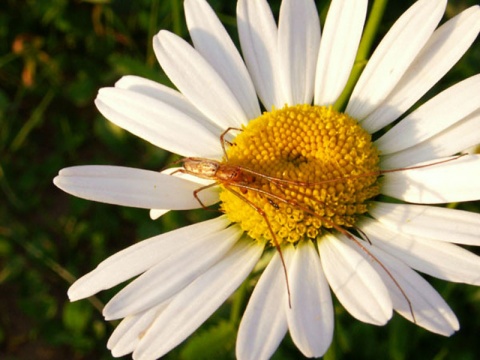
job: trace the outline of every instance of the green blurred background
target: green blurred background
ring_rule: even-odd
[[[135,74],[169,84],[155,60],[150,39],[160,29],[168,29],[188,39],[181,0],[95,0],[88,1],[50,0],[38,1],[0,0],[0,359],[112,359],[105,343],[116,324],[103,321],[100,310],[116,290],[104,292],[89,300],[69,304],[66,294],[69,285],[78,277],[94,268],[101,260],[139,240],[215,215],[204,211],[172,212],[157,221],[150,220],[147,211],[94,203],[74,198],[55,188],[51,181],[62,167],[85,164],[112,164],[157,170],[173,160],[172,156],[110,124],[96,111],[93,101],[99,88],[113,85],[122,75]],[[394,359],[480,359],[480,289],[466,285],[457,285],[430,279],[456,313],[461,323],[461,331],[448,339],[429,333],[397,316],[384,328],[365,325],[353,319],[337,304],[335,339],[326,359],[390,358]],[[230,308],[228,302],[198,331],[181,346],[168,355],[168,359],[234,358],[235,324],[228,323]],[[480,49],[478,40],[457,66],[435,87],[430,96],[460,80],[477,73],[480,67]],[[235,1],[209,0],[230,32],[236,40]],[[380,31],[379,38],[412,1],[390,1]],[[273,359],[296,359],[301,357],[287,336]],[[453,16],[477,1],[450,1],[446,17]],[[479,202],[459,204],[460,209],[480,211]],[[321,14],[325,14],[327,2],[322,0],[318,5]],[[270,2],[277,15],[280,1]]]

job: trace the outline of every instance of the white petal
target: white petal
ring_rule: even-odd
[[[129,284],[112,298],[103,311],[104,317],[108,320],[118,319],[147,309],[170,298],[184,288],[223,257],[238,240],[243,233],[238,226],[232,226],[208,236],[194,238],[178,251],[154,266]]]
[[[258,117],[261,113],[254,87],[244,63],[239,53],[231,39],[212,9],[205,0],[187,0],[184,4],[186,20],[192,40],[196,49],[210,64],[218,73],[230,89],[242,107],[248,119],[252,119]]]
[[[183,169],[182,167],[171,167],[173,168],[168,168],[161,171],[161,173],[170,175],[185,179],[199,184],[199,188],[208,185],[213,182],[210,180],[204,179],[185,173],[177,171]],[[170,211],[170,209],[150,209],[149,215],[152,220],[155,220],[159,218]]]
[[[312,242],[300,242],[294,251],[293,260],[287,266],[289,277],[291,296],[291,308],[287,308],[287,316],[289,331],[295,344],[306,357],[321,357],[328,349],[331,343],[333,337],[334,321],[333,307],[329,287],[325,277],[319,255]]]
[[[158,60],[164,70],[170,79],[188,100],[194,105],[207,117],[221,128],[226,130],[229,126],[238,127],[247,123],[248,119],[241,106],[228,86],[221,77],[203,57],[191,46],[187,42],[176,35],[167,31],[162,30],[154,37],[153,44],[154,50]]]
[[[143,312],[129,316],[122,320],[120,324],[116,328],[109,339],[106,347],[111,350],[113,356],[118,357],[126,355],[134,351],[143,335],[162,311],[166,308],[169,302],[165,302]]]
[[[470,245],[480,246],[480,214],[467,211],[423,205],[398,204],[390,203],[374,202],[369,210],[369,214],[393,231],[441,241]]]
[[[283,102],[289,105],[308,104],[312,102],[314,86],[315,70],[317,59],[320,40],[320,25],[317,10],[313,0],[283,0],[280,9],[278,33],[278,42],[280,79],[282,80],[282,86],[284,95]]]
[[[318,60],[316,69],[315,90],[315,96],[314,103],[317,105],[329,105],[334,103],[342,92],[348,80],[355,58],[362,33],[367,11],[368,1],[366,0],[355,1],[347,0],[335,0],[331,2],[326,20],[320,46]]]
[[[239,0],[237,4],[237,23],[240,42],[245,61],[259,97],[267,111],[271,110],[274,105],[277,108],[281,108],[285,105],[282,101],[282,95],[278,76],[279,72],[278,70],[277,29],[273,15],[268,4],[265,0]]]
[[[353,241],[341,235],[342,240],[337,239],[334,235],[329,234],[323,236],[318,245],[320,255],[326,277],[332,290],[345,308],[352,316],[361,321],[376,325],[383,325],[392,317],[392,304],[387,290],[377,272],[373,269],[372,265],[359,254],[360,249],[354,248]]]
[[[166,174],[174,176],[194,182],[199,184],[198,188],[212,184],[213,182],[212,180],[204,179],[185,173],[178,171],[183,169],[183,167],[172,167],[167,169],[161,170],[162,174]],[[170,209],[150,209],[150,217],[152,220],[156,220],[170,211]]]
[[[100,112],[108,119],[117,125],[163,149],[186,156],[209,156],[222,153],[219,135],[211,132],[195,118],[165,102],[153,98],[134,91],[117,88],[101,88],[98,94],[95,103]]]
[[[477,36],[480,29],[480,7],[472,6],[447,22],[437,29],[387,99],[362,122],[362,126],[371,133],[376,131],[389,124],[402,115],[436,83],[442,78],[451,67],[455,64],[471,45]]]
[[[368,63],[355,87],[346,110],[348,114],[360,120],[366,117],[382,103],[399,81],[434,31],[442,16],[447,2],[446,0],[437,1],[421,0],[413,4],[395,23],[379,44]]]
[[[253,292],[243,316],[240,324],[237,337],[236,354],[238,360],[265,360],[270,358],[277,348],[287,331],[287,323],[285,307],[288,306],[286,282],[283,268],[278,253],[275,254],[260,278]],[[289,259],[285,256],[285,263],[289,263]],[[287,250],[284,255],[291,254]]]
[[[149,215],[152,220],[156,220],[171,210],[167,209],[150,209]]]
[[[115,83],[115,88],[128,90],[156,99],[171,106],[195,120],[202,125],[212,133],[218,136],[224,129],[213,123],[207,118],[179,92],[169,87],[151,80],[136,76],[131,75],[124,76]]]
[[[436,164],[439,160],[432,162],[418,164],[416,165],[433,164],[426,167],[395,172],[386,174],[384,180],[380,193],[387,195],[409,202],[430,204],[468,201],[480,199],[480,188],[475,180],[480,178],[480,155],[467,155],[442,164]]]
[[[185,339],[194,331],[224,302],[249,274],[261,255],[264,248],[248,239],[236,244],[224,258],[199,277],[173,299],[167,308],[160,315],[142,339],[134,354],[134,359],[151,359],[161,357]]]
[[[217,218],[188,226],[147,239],[125,249],[108,258],[98,265],[97,268],[76,281],[69,289],[68,294],[71,301],[73,301],[90,296],[102,290],[110,288],[137,275],[142,273],[156,264],[160,263],[183,247],[187,246],[192,238],[199,238],[211,235],[225,228],[230,222],[224,215]]]
[[[459,122],[431,138],[416,145],[399,152],[384,156],[381,159],[382,168],[390,169],[406,167],[416,163],[452,155],[460,152],[466,148],[480,144],[480,116],[480,110],[477,110]]]
[[[449,336],[459,329],[459,324],[455,315],[448,305],[433,287],[418,274],[399,260],[378,248],[366,244],[368,249],[382,264],[388,268],[390,275],[385,272],[377,263],[373,264],[389,289],[393,304],[395,310],[405,318],[430,331],[445,336]],[[396,283],[392,280],[392,276]]]
[[[89,200],[112,204],[149,209],[153,208],[177,210],[198,208],[202,207],[192,193],[200,187],[197,183],[152,171],[116,166],[93,166],[79,166],[62,169],[54,180],[54,184],[64,191],[75,196]],[[218,194],[214,189],[210,188],[198,193],[204,205],[208,206],[218,202]]]
[[[454,85],[436,96],[403,119],[396,125],[374,143],[383,155],[403,150],[432,137],[452,125],[461,120],[480,108],[480,74],[471,77]]]
[[[411,267],[432,276],[449,281],[480,285],[480,257],[456,245],[450,243],[437,241],[416,236],[399,233],[391,230],[376,220],[364,219],[359,226],[365,233],[373,244],[398,258]]]

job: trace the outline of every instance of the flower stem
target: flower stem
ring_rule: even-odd
[[[388,0],[376,0],[374,3],[370,14],[365,27],[363,36],[359,46],[356,61],[366,61],[371,51],[371,48],[377,34],[379,26],[381,22]]]

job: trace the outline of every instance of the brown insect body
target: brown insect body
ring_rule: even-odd
[[[244,172],[242,168],[238,166],[223,164],[219,161],[201,158],[190,157],[182,160],[185,173],[205,179],[214,180],[218,182],[245,184],[251,183],[253,180],[253,176]]]
[[[213,160],[207,160],[202,158],[190,157],[182,160],[183,166],[184,168],[182,172],[199,177],[205,179],[217,180],[216,176],[219,168],[220,168],[221,164],[220,162]]]
[[[244,195],[247,191],[244,186],[247,186],[255,181],[255,176],[250,172],[239,166],[224,164],[215,160],[193,157],[189,157],[182,160],[183,168],[177,171],[205,179],[213,180],[219,183],[221,183],[227,186],[230,184],[240,186],[240,190]],[[196,194],[199,192],[197,190],[194,194],[198,201]],[[206,189],[204,187],[198,190]]]

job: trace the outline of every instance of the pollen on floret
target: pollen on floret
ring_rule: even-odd
[[[279,245],[286,242],[293,243],[318,237],[324,230],[339,227],[346,228],[353,227],[359,216],[367,211],[368,200],[379,194],[378,173],[378,152],[371,140],[371,136],[352,118],[329,107],[313,106],[303,104],[266,112],[249,123],[236,137],[232,146],[228,147],[224,163],[248,169],[260,174],[253,177],[248,189],[221,185],[222,190],[220,194],[221,208],[232,222],[238,223],[253,239],[272,242],[272,230]],[[265,216],[271,225],[270,232]]]

